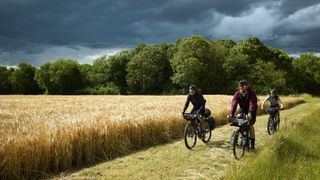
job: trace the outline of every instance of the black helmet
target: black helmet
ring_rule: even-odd
[[[239,85],[248,85],[248,82],[245,80],[241,80],[240,82],[239,80]]]
[[[270,94],[275,93],[276,94],[277,93],[276,89],[271,89],[270,92]]]
[[[197,91],[198,89],[196,85],[190,85],[189,88],[189,90],[192,90]]]

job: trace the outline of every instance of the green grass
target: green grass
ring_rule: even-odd
[[[60,175],[55,178],[82,179],[221,179],[226,178],[237,179],[247,179],[247,177],[243,178],[238,178],[242,166],[246,167],[246,165],[254,164],[256,159],[264,155],[269,147],[276,148],[276,146],[268,146],[281,137],[282,133],[289,134],[293,131],[294,127],[301,126],[302,120],[306,121],[306,117],[310,116],[314,112],[319,111],[320,107],[320,98],[305,97],[306,103],[297,106],[293,108],[281,112],[282,125],[279,132],[272,136],[268,135],[266,126],[267,122],[267,115],[259,116],[256,123],[257,153],[247,153],[244,160],[239,161],[235,160],[233,156],[230,144],[230,135],[236,129],[227,125],[218,128],[213,131],[213,138],[208,145],[198,141],[196,147],[191,151],[186,149],[183,139],[169,144],[152,147],[151,148],[109,161],[75,172]],[[297,169],[306,168],[300,164],[301,167],[297,167]],[[284,136],[282,137],[289,137],[290,135]],[[259,177],[260,180],[265,177]],[[292,171],[289,168],[288,172]],[[276,171],[270,170],[274,173]],[[269,176],[265,176],[267,179]]]
[[[239,166],[232,169],[236,169],[227,174],[226,179],[320,179],[320,121],[319,122],[320,112],[315,112],[295,125],[295,128],[291,131],[284,131],[280,133],[274,138],[267,142],[268,146],[260,153],[253,157],[247,159],[244,166]]]

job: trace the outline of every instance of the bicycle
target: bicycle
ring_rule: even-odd
[[[250,121],[248,120],[244,114],[238,114],[236,118],[231,118],[230,121],[230,125],[233,126],[239,127],[237,130],[232,133],[231,139],[231,143],[233,150],[233,152],[235,159],[239,160],[244,156],[246,148],[249,152],[250,146],[250,129],[249,124],[250,126]]]
[[[212,135],[212,131],[214,128],[215,127],[206,126],[203,137],[201,137],[201,132],[200,121],[202,117],[199,113],[199,110],[198,112],[193,114],[191,113],[185,113],[183,114],[183,118],[188,121],[191,121],[185,126],[184,133],[184,138],[185,144],[188,149],[192,149],[196,145],[198,136],[204,143],[208,143],[210,140]],[[214,119],[209,115],[208,117],[204,117],[205,119],[203,120],[209,124],[209,121],[213,122],[214,125]]]
[[[266,109],[266,111],[269,115],[267,126],[268,134],[271,135],[277,131],[279,130],[280,124],[278,113],[279,109],[280,111],[279,107],[273,107]]]

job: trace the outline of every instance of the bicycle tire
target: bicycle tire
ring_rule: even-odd
[[[212,130],[211,132],[210,128],[207,128],[205,133],[205,137],[202,139],[201,139],[204,143],[208,143],[211,139],[212,135]]]
[[[184,138],[185,144],[188,149],[193,149],[191,148],[195,147],[197,140],[197,132],[193,124],[191,123],[190,123],[186,125],[184,131]],[[191,142],[189,143],[188,139],[189,140],[190,138]]]
[[[272,135],[274,132],[274,124],[273,120],[271,116],[269,116],[267,126],[267,130],[269,135]]]
[[[239,129],[235,131],[232,144],[233,150],[233,152],[235,159],[239,160],[243,157],[245,152],[245,148],[246,146],[242,144],[241,144],[243,142],[240,142],[240,144],[239,143],[239,138],[240,140],[242,136],[240,132],[240,129]]]

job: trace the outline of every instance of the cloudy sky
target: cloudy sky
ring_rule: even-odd
[[[249,36],[257,36],[264,42],[271,46],[281,48],[293,55],[308,51],[320,52],[320,0],[281,0],[275,1],[247,0],[123,0],[0,0],[0,65],[15,65],[23,61],[37,66],[45,62],[54,60],[60,57],[76,59],[83,63],[91,63],[93,59],[105,54],[113,54],[121,50],[133,47],[142,42],[152,44],[162,42],[174,42],[177,38],[190,36],[196,34],[212,39],[218,39],[231,38],[236,40],[243,39]]]

